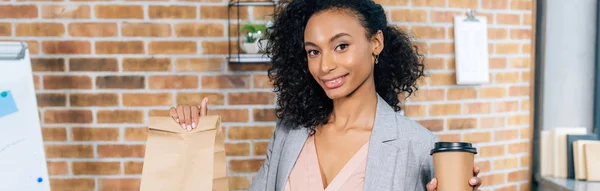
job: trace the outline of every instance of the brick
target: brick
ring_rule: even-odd
[[[181,23],[175,25],[175,34],[179,37],[220,37],[224,36],[225,32],[224,33],[225,30],[224,25],[219,23]]]
[[[509,67],[512,68],[530,68],[532,63],[530,58],[510,58],[509,61]]]
[[[506,182],[506,174],[504,173],[493,173],[495,174],[481,175],[480,178],[482,182],[484,182],[485,186],[493,186],[503,184],[507,183]]]
[[[205,54],[227,54],[229,51],[229,44],[225,41],[202,41],[202,53]],[[232,54],[237,53],[238,48],[232,48]],[[237,42],[233,42],[235,43],[232,43],[231,47],[237,47]]]
[[[531,0],[511,0],[511,9],[516,10],[532,10],[533,5],[533,1]]]
[[[124,162],[124,173],[127,174],[142,174],[143,166],[143,162],[131,161],[126,161],[128,162]]]
[[[426,114],[426,105],[405,105],[403,108],[405,117],[406,116],[412,117],[425,116]]]
[[[465,108],[463,112],[465,114],[477,114],[490,113],[491,111],[491,104],[487,103],[480,102],[478,103],[466,103],[464,108]]]
[[[210,6],[206,5],[208,6],[200,6],[200,19],[228,19],[228,7],[226,6]],[[230,18],[244,20],[249,18],[249,16],[248,7],[242,7],[237,7],[232,8],[230,12]],[[239,18],[238,15],[238,8],[239,8]]]
[[[517,83],[519,80],[519,72],[500,72],[495,74],[495,83]]]
[[[464,8],[478,8],[478,1],[476,0],[452,0],[450,1],[449,2],[449,7]]]
[[[190,41],[154,41],[149,43],[149,50],[148,50],[150,54],[196,54],[198,50],[197,51],[197,46],[196,42]]]
[[[135,110],[101,110],[97,112],[97,123],[143,123],[145,119],[143,111]]]
[[[43,41],[42,44],[42,51],[47,54],[90,54],[91,52],[91,45],[89,41],[73,40],[69,40],[71,41]]]
[[[61,23],[17,23],[15,28],[16,36],[26,36],[55,37],[62,36],[65,32],[65,28],[63,24]]]
[[[426,39],[444,39],[446,35],[446,29],[443,27],[439,27],[419,26],[413,26],[412,28],[412,32],[414,33],[417,38]]]
[[[124,133],[125,133],[124,138],[125,141],[146,141],[147,139],[148,129],[146,128],[125,128]]]
[[[481,88],[479,92],[479,97],[482,98],[501,98],[506,96],[507,94],[506,88],[500,87],[488,87],[484,88]]]
[[[91,18],[91,10],[90,6],[86,5],[79,5],[70,4],[66,5],[43,5],[41,9],[41,14],[42,18],[47,19],[87,19]]]
[[[491,170],[491,165],[490,161],[486,161],[488,160],[484,161],[475,161],[475,164],[474,165],[478,167],[480,170],[480,174],[490,172]]]
[[[245,127],[229,127],[228,132],[228,138],[234,140],[244,140],[265,139],[270,139],[273,134],[274,130],[274,126],[247,126]]]
[[[247,177],[243,176],[229,176],[228,179],[229,184],[229,189],[234,190],[245,190],[249,189],[250,185],[250,182]]]
[[[506,39],[508,36],[508,30],[504,28],[488,28],[488,38],[491,39]]]
[[[461,141],[461,135],[459,134],[438,134],[437,137],[441,140],[439,141],[452,142],[457,142]]]
[[[524,71],[526,72],[522,72],[521,75],[521,81],[524,82],[529,82],[533,81],[531,74],[531,72],[529,71]]]
[[[522,111],[529,111],[530,107],[531,107],[530,102],[530,100],[521,100],[520,105],[521,112]]]
[[[195,19],[197,14],[196,11],[197,10],[195,6],[184,6],[172,5],[168,6],[150,5],[148,8],[148,14],[150,19]]]
[[[456,77],[455,73],[432,73],[429,77],[430,82],[428,83],[431,85],[452,85],[456,83]]]
[[[498,102],[494,104],[494,112],[511,112],[518,111],[519,109],[519,105],[518,101],[505,101],[503,102]]]
[[[459,12],[441,11],[431,11],[430,16],[431,21],[435,23],[452,23],[453,21],[454,16],[464,14]]]
[[[461,113],[461,105],[459,104],[431,104],[429,107],[429,115],[432,116],[437,116],[452,115],[456,115]]]
[[[93,8],[95,8],[95,17],[101,19],[143,19],[144,17],[144,11],[142,6],[140,5],[97,5]]]
[[[149,80],[150,89],[185,89],[198,88],[198,76],[194,75],[189,75],[191,76],[151,76]]]
[[[423,10],[409,9],[393,9],[391,12],[391,18],[392,22],[426,22],[427,20],[427,11]]]
[[[216,88],[220,89],[227,88],[249,88],[250,80],[250,76],[244,75],[220,75],[218,76],[202,76],[202,87],[205,88]]]
[[[141,54],[145,52],[144,43],[143,41],[99,41],[95,42],[95,52],[98,54]]]
[[[511,29],[510,32],[511,39],[524,39],[528,40],[532,38],[532,31],[529,29]]]
[[[44,89],[91,89],[91,79],[87,76],[44,76],[43,81]]]
[[[411,101],[433,101],[444,100],[445,98],[445,90],[443,89],[420,89],[415,92],[414,93],[412,99],[411,97]]]
[[[523,19],[523,24],[526,25],[532,25],[533,23],[532,19],[533,20],[532,14],[524,14]]]
[[[509,153],[513,154],[522,153],[530,153],[531,149],[530,147],[530,143],[528,142],[525,142],[521,143],[517,143],[509,144],[508,147]]]
[[[512,126],[515,125],[522,125],[529,124],[529,121],[530,119],[528,115],[516,115],[514,116],[509,116],[508,119],[508,125]]]
[[[62,127],[43,127],[42,130],[43,141],[66,141],[67,139],[67,135],[66,128]]]
[[[124,58],[123,61],[123,71],[171,71],[172,69],[171,58],[157,58],[151,57],[153,58]]]
[[[70,94],[70,105],[73,106],[87,107],[90,106],[117,106],[118,104],[118,95],[113,93],[98,93],[94,94],[82,93],[76,93],[74,94]]]
[[[447,100],[452,100],[471,99],[473,99],[477,97],[477,93],[475,89],[471,88],[452,88],[448,90]]]
[[[233,93],[229,93],[229,98],[228,103],[231,105],[235,105],[254,104],[274,104],[275,94],[271,92],[235,92]]]
[[[491,140],[491,136],[490,132],[473,132],[471,133],[465,133],[463,136],[463,141],[467,142],[476,143],[481,143],[490,142]]]
[[[508,130],[501,130],[495,131],[494,136],[494,141],[502,141],[513,140],[517,140],[519,137],[519,130],[517,129],[510,129]]]
[[[375,0],[376,3],[383,5],[388,5],[392,6],[397,5],[408,5],[408,1],[410,0]]]
[[[171,28],[170,24],[166,23],[152,23],[148,22],[142,23],[136,23],[126,22],[122,24],[121,28],[121,32],[123,36],[132,37],[166,37],[171,36]]]
[[[229,156],[248,156],[250,153],[249,149],[250,147],[249,143],[226,143],[225,146],[226,155]]]
[[[145,80],[144,76],[100,76],[96,77],[96,86],[101,89],[144,89],[145,87]]]
[[[272,82],[267,75],[255,75],[253,81],[253,87],[256,88],[273,88],[272,83]]]
[[[528,140],[532,139],[532,131],[530,127],[524,127],[519,130],[520,132],[520,138],[523,139],[530,139]]]
[[[52,162],[48,161],[47,164],[48,175],[66,175],[69,173],[68,164],[68,163],[64,161]]]
[[[227,71],[239,72],[250,71],[262,71],[267,72],[271,65],[270,63],[254,63],[252,64],[235,64],[227,65]]]
[[[94,191],[95,189],[95,182],[94,178],[78,178],[71,177],[67,178],[51,178],[49,182],[50,182],[50,186],[52,191],[70,191],[74,190],[81,191]]]
[[[40,77],[35,75],[34,74],[32,81],[33,79],[34,85],[34,89],[37,90],[41,89],[40,86]]]
[[[255,21],[256,20],[271,20],[275,10],[274,9],[273,7],[267,6],[256,6],[252,7],[252,15]]]
[[[134,145],[112,144],[106,144],[104,145],[98,145],[97,151],[99,157],[115,158],[115,157],[119,158],[128,157],[144,157],[145,149],[145,145]]]
[[[416,121],[420,124],[429,130],[434,132],[436,131],[440,131],[444,130],[444,120],[440,119],[433,119],[431,120],[422,120]]]
[[[412,0],[412,5],[415,6],[420,6],[437,7],[445,7],[446,5],[446,4],[445,0]]]
[[[66,96],[65,94],[53,93],[38,93],[37,95],[36,93],[37,106],[40,107],[45,107],[62,106],[66,106]]]
[[[519,166],[522,167],[527,167],[531,165],[531,159],[529,155],[525,156],[521,156],[519,159]]]
[[[36,55],[38,54],[40,50],[38,41],[32,40],[27,40],[23,42],[27,43],[29,50],[31,55]]]
[[[256,108],[254,109],[253,110],[253,115],[254,121],[267,122],[273,122],[277,120],[276,116],[275,111],[274,109],[260,109]]]
[[[72,165],[72,170],[74,175],[116,175],[120,173],[121,172],[120,163],[121,162],[73,162]]]
[[[122,97],[123,101],[123,106],[171,106],[172,104],[172,98],[171,93],[123,93]]]
[[[518,170],[520,171],[516,171],[508,173],[508,180],[509,182],[513,182],[520,181],[529,180],[530,176],[531,176],[529,170]]]
[[[51,123],[92,123],[93,119],[92,112],[89,110],[47,110],[45,111],[44,112],[44,123],[50,124]]]
[[[170,116],[170,112],[167,108],[166,110],[150,110],[149,112],[149,116],[162,116],[166,117]],[[209,110],[210,113],[213,110]]]
[[[495,53],[498,54],[516,54],[520,53],[520,45],[518,44],[495,44]]]
[[[449,130],[472,129],[477,128],[477,119],[475,118],[452,118],[447,120],[447,125]]]
[[[255,156],[264,155],[266,155],[267,151],[267,149],[269,142],[254,142],[253,145],[254,150],[253,152]]]
[[[70,36],[77,37],[114,37],[118,35],[118,28],[116,23],[72,23],[68,25],[68,29]]]
[[[224,95],[221,93],[178,93],[176,99],[176,105],[200,105],[202,101],[205,97],[208,97],[208,104],[213,105],[224,105]]]
[[[113,178],[104,178],[99,180],[99,190],[102,191],[113,191],[117,190],[122,191],[136,191],[140,190],[141,179],[135,178],[123,178],[119,179]]]
[[[12,34],[12,24],[10,23],[0,23],[0,36],[11,36]]]
[[[531,184],[532,183],[527,182],[525,183],[523,183],[519,185],[519,190],[525,191],[528,190],[532,190],[531,187],[530,183]]]
[[[432,69],[444,69],[446,68],[444,59],[442,58],[425,58],[423,62],[424,66],[425,64],[425,69],[429,70]]]
[[[106,71],[111,72],[117,72],[119,69],[118,62],[116,58],[71,58],[69,62],[69,70],[72,71],[76,71],[99,72]]]
[[[241,160],[233,159],[235,160],[230,160],[228,166],[231,172],[242,173],[247,172],[257,172],[260,168],[261,167],[264,160],[265,159],[251,159]]]
[[[221,58],[179,58],[176,60],[175,67],[177,72],[196,72],[221,71],[222,69],[222,63],[225,61]]]
[[[431,43],[430,47],[429,48],[429,54],[454,54],[454,44],[450,43]]]
[[[37,6],[35,5],[12,5],[2,4],[4,5],[0,5],[0,19],[21,18],[38,18],[38,13]]]
[[[481,7],[485,9],[508,9],[509,5],[508,2],[508,0],[482,0],[481,3]]]
[[[45,149],[45,153],[47,158],[92,158],[94,155],[94,150],[92,145],[58,145],[46,144],[44,145]]]
[[[505,146],[503,145],[496,145],[494,146],[481,146],[478,151],[479,151],[478,155],[480,155],[477,157],[487,157],[500,156],[504,156],[505,154]]]
[[[489,63],[489,67],[492,68],[506,68],[507,64],[507,59],[505,58],[490,58]]]
[[[118,141],[119,139],[119,128],[103,128],[81,127],[74,127],[72,128],[71,129],[71,139],[74,141]]]
[[[496,23],[499,24],[517,25],[521,24],[520,23],[520,15],[518,14],[503,14],[500,13],[496,14]]]

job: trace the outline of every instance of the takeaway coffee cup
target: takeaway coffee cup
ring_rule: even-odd
[[[471,143],[463,142],[437,142],[431,152],[432,157],[433,155],[434,167],[434,176],[438,179],[437,191],[468,191],[473,190],[468,181],[473,177],[474,157],[477,152],[476,148],[473,147]]]

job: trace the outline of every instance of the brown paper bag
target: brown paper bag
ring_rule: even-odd
[[[193,130],[189,132],[183,129],[170,117],[151,116],[149,120],[149,127],[142,173],[140,191],[228,191],[228,180],[226,172],[226,162],[224,144],[224,137],[221,125],[221,118],[217,115],[200,117],[197,127]]]

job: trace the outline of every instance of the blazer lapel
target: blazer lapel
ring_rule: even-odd
[[[277,177],[276,191],[283,191],[288,178],[291,171],[302,149],[305,142],[308,137],[308,128],[300,128],[298,129],[290,130],[290,131],[284,143],[280,160],[277,174]]]
[[[401,189],[403,188],[394,188],[390,187],[394,184],[394,179],[399,180],[403,180],[405,175],[405,167],[398,169],[395,168],[397,163],[406,164],[407,160],[408,152],[401,150],[396,145],[403,145],[403,143],[393,143],[396,141],[406,141],[402,139],[398,139],[399,132],[399,127],[396,121],[396,112],[382,98],[378,96],[378,100],[375,121],[370,140],[364,189],[367,191]]]

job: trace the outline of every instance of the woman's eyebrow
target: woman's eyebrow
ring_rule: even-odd
[[[339,33],[337,34],[331,38],[330,39],[329,41],[330,43],[334,41],[339,38],[343,37],[344,36],[350,36],[351,38],[351,35],[346,33]],[[313,46],[318,47],[315,43],[308,41],[304,43],[306,47],[307,46]]]

